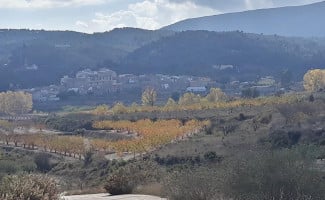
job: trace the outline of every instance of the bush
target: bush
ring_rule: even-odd
[[[206,168],[200,167],[195,169],[183,169],[178,171],[174,171],[165,178],[164,183],[164,191],[169,200],[210,200],[219,199],[217,192],[220,187],[219,183],[222,182],[218,178],[216,171]]]
[[[264,116],[260,119],[260,123],[265,124],[269,124],[272,120],[272,114],[268,114],[270,115]]]
[[[74,116],[69,117],[71,116],[62,117],[58,116],[59,117],[50,117],[45,120],[45,123],[49,128],[65,132],[73,132],[80,129],[92,129],[92,123],[91,121],[87,119],[82,119],[72,117]]]
[[[242,113],[240,113],[237,119],[239,121],[243,121],[247,119],[247,117]]]
[[[222,199],[247,200],[323,200],[325,195],[325,181],[324,183],[325,172],[318,169],[314,162],[317,157],[324,155],[324,149],[306,147],[308,148],[298,148],[289,150],[265,151],[257,153],[253,152],[242,154],[218,164],[211,164],[207,167],[187,168],[183,168],[177,171],[175,170],[166,177],[164,181],[164,191],[170,200],[209,200]]]
[[[39,153],[41,154],[37,154],[34,158],[34,161],[38,170],[45,173],[46,172],[50,171],[52,167],[50,161],[49,155],[44,153]]]
[[[279,130],[272,132],[269,136],[269,140],[273,148],[289,148],[293,146],[298,144],[300,140],[302,135],[301,132],[297,131],[287,131]]]
[[[0,186],[0,199],[9,200],[58,200],[59,196],[58,189],[54,180],[46,176],[36,175],[15,175],[11,176],[8,176],[3,179]]]
[[[9,160],[0,160],[0,172],[8,174],[13,174],[19,171],[20,171],[20,170],[19,166],[16,165],[18,164],[13,161]]]
[[[297,149],[291,150],[284,150],[272,152],[267,152],[244,156],[233,162],[226,168],[232,170],[224,170],[227,172],[226,179],[223,189],[224,194],[229,198],[237,200],[271,200],[275,199],[280,200],[310,200],[308,199],[319,200],[324,199],[325,193],[324,172],[318,171],[314,168],[311,160],[309,160],[308,151],[301,151]]]
[[[217,153],[213,151],[209,151],[211,152],[206,152],[204,155],[205,160],[212,162],[221,162],[223,158],[222,156],[217,155]]]
[[[171,166],[176,165],[192,165],[199,164],[201,161],[201,157],[199,156],[194,156],[196,157],[190,156],[178,156],[168,155],[165,157],[159,157],[157,154],[154,159],[159,165]]]
[[[120,171],[116,172],[108,177],[107,182],[104,188],[108,192],[112,195],[128,194],[132,193],[132,192],[135,187],[135,180],[134,180],[126,174],[122,171],[124,170],[118,170]]]
[[[151,182],[154,182],[157,178],[158,177],[157,166],[151,163],[146,163],[140,162],[142,163],[132,163],[118,169],[110,175],[109,175],[106,183],[104,187],[108,193],[112,194],[110,195],[130,194],[136,187],[140,185],[144,185]]]
[[[93,159],[94,152],[90,150],[88,151],[86,151],[84,155],[84,166],[87,166],[92,163]]]

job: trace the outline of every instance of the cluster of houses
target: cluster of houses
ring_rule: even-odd
[[[147,88],[150,87],[161,93],[186,92],[191,92],[204,93],[208,92],[208,88],[215,87],[215,82],[206,77],[184,76],[174,76],[159,74],[136,75],[132,74],[121,74],[119,75],[115,72],[106,68],[95,71],[88,69],[83,70],[76,73],[75,77],[64,76],[61,80],[59,85],[55,85],[39,88],[28,89],[28,92],[31,92],[35,101],[56,101],[60,100],[58,96],[61,93],[67,93],[71,92],[82,95],[107,96],[116,93],[120,93],[134,91],[142,91]]]
[[[224,92],[236,96],[241,95],[241,92],[246,89],[249,88],[256,89],[259,93],[260,95],[264,96],[272,94],[274,94],[279,91],[283,90],[276,82],[273,76],[267,76],[265,77],[261,77],[258,81],[254,82],[245,82],[233,81],[226,85],[224,89]]]
[[[97,71],[93,71],[89,69],[87,69],[77,73],[75,77],[71,78],[66,76],[61,79],[61,90],[68,91],[73,91],[78,93],[82,95],[90,94],[97,95],[108,95],[112,93],[119,92],[128,91],[134,89],[138,89],[143,90],[148,87],[151,87],[160,92],[170,92],[190,90],[205,92],[207,89],[214,82],[209,78],[204,77],[182,76],[173,76],[158,74],[150,75],[145,75],[123,74],[119,75],[115,72],[109,69],[101,69]]]
[[[45,87],[29,89],[28,92],[31,92],[35,101],[56,101],[60,100],[58,96],[61,93],[67,93],[72,92],[81,95],[106,96],[118,93],[127,93],[131,91],[142,91],[148,87],[152,87],[160,93],[171,94],[175,92],[181,93],[188,92],[206,94],[209,90],[209,88],[216,87],[221,87],[228,95],[240,95],[241,91],[246,88],[255,88],[263,95],[273,94],[279,90],[278,84],[276,82],[273,77],[269,76],[261,78],[256,82],[244,82],[234,81],[225,85],[218,84],[210,78],[205,77],[185,76],[186,75],[178,76],[174,76],[158,74],[139,75],[129,74],[119,74],[107,68],[105,68],[95,71],[88,69],[80,71],[73,77],[64,76],[61,80],[60,85],[53,85]]]

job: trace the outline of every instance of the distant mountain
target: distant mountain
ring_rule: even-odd
[[[68,31],[19,30],[10,30],[4,29],[0,30],[0,90],[8,89],[11,84],[14,88],[31,87],[58,83],[60,78],[64,75],[74,75],[78,70],[86,68],[94,68],[104,64],[106,68],[117,63],[134,50],[154,41],[158,40],[162,37],[166,37],[175,34],[171,31],[160,30],[154,31],[130,28],[123,28],[103,33],[88,34]]]
[[[299,38],[289,38],[277,36],[268,36],[257,34],[247,34],[239,31],[231,32],[188,31],[180,32],[172,36],[163,38],[159,40],[146,45],[138,49],[131,53],[121,62],[120,66],[116,66],[114,69],[120,72],[128,72],[140,74],[145,73],[182,74],[208,76],[216,80],[224,81],[235,80],[240,80],[245,81],[250,80],[254,80],[259,76],[272,75],[278,77],[285,70],[290,70],[295,78],[301,80],[304,73],[311,67],[325,67],[325,47],[321,45],[316,41]],[[226,66],[231,64],[233,69],[220,70],[220,66]]]
[[[224,14],[191,19],[189,19],[164,27],[163,30],[183,31],[190,30],[228,31],[235,31],[237,30],[252,33],[275,34],[284,36],[317,37],[325,37],[325,2],[321,2],[308,5],[298,6],[256,10],[234,13]]]

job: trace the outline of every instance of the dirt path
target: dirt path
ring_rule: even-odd
[[[87,195],[83,195],[67,196],[62,198],[65,200],[167,200],[159,197],[143,195],[126,195],[110,196],[107,194],[104,193],[100,194]]]

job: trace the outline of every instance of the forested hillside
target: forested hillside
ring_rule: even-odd
[[[301,80],[304,73],[311,68],[323,68],[325,64],[325,43],[323,39],[288,38],[274,35],[270,36],[259,34],[250,34],[238,31],[232,32],[189,31],[176,33],[169,31],[153,31],[128,28],[123,28],[104,33],[87,34],[74,32],[14,30],[0,30],[0,90],[23,88],[27,88],[52,84],[58,84],[61,77],[68,75],[72,76],[81,69],[106,67],[121,73],[130,73],[139,74],[158,73],[176,75],[193,75],[208,76],[216,80],[224,81],[235,80],[255,80],[258,76],[269,75],[279,76],[283,70],[290,70],[294,77]],[[220,65],[233,65],[233,69],[220,70]]]
[[[134,73],[154,73],[183,74],[207,76],[214,78],[221,78],[233,77],[245,80],[255,78],[260,75],[272,75],[277,76],[285,69],[292,71],[296,78],[301,78],[308,68],[322,68],[325,64],[325,48],[316,39],[315,41],[299,38],[289,38],[277,36],[268,36],[253,34],[248,34],[241,32],[222,32],[196,31],[187,31],[178,33],[172,36],[149,44],[130,53],[120,66],[115,70],[124,71],[128,70]],[[219,65],[232,65],[235,67],[230,70],[218,70]]]
[[[73,75],[76,71],[86,68],[95,68],[104,61],[108,68],[113,63],[118,62],[130,52],[146,44],[159,39],[159,38],[173,34],[171,31],[153,31],[129,28],[122,29],[116,29],[110,32],[90,34],[66,31],[50,31],[10,30],[0,30],[0,90],[8,88],[10,84],[16,87],[32,87],[40,85],[44,85],[58,82],[59,78],[66,74]],[[34,79],[36,75],[39,79]]]

